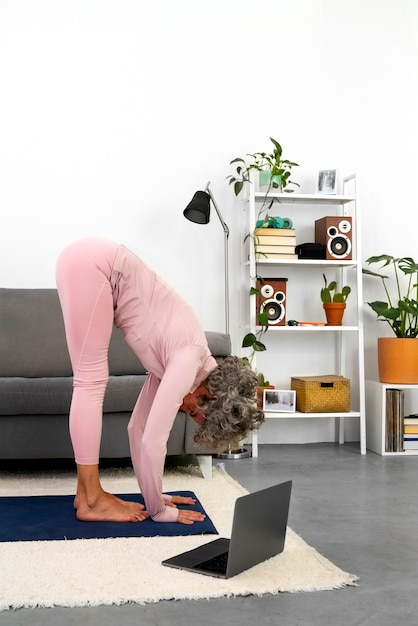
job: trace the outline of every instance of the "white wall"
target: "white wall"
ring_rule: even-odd
[[[313,192],[318,169],[332,167],[359,174],[364,233],[362,258],[381,253],[418,256],[415,244],[415,206],[411,196],[417,168],[418,4],[413,0],[210,0],[0,0],[0,287],[53,287],[55,256],[68,241],[87,235],[105,236],[123,242],[140,254],[193,305],[206,329],[223,329],[223,260],[222,231],[215,217],[208,227],[197,226],[183,219],[182,210],[196,190],[212,180],[212,189],[230,230],[231,325],[235,351],[239,349],[239,262],[241,247],[240,206],[226,182],[231,158],[269,147],[269,135],[281,141],[287,156],[301,164],[297,176],[304,192]],[[383,329],[365,309],[367,374],[375,377],[376,337]],[[365,282],[365,300],[373,298],[372,286]]]

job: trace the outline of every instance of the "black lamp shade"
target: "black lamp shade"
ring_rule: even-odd
[[[210,198],[209,194],[204,191],[197,191],[194,195],[192,199],[183,212],[184,216],[189,220],[195,223],[202,224],[208,224],[210,219]]]

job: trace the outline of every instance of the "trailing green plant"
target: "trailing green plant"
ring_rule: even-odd
[[[234,158],[229,164],[236,164],[236,173],[227,177],[229,184],[234,186],[235,195],[238,196],[246,182],[250,182],[250,174],[252,170],[259,171],[269,170],[271,173],[269,188],[280,189],[286,192],[292,192],[294,189],[285,189],[289,185],[294,185],[299,187],[299,184],[290,180],[292,167],[298,167],[297,163],[282,158],[282,147],[278,141],[270,137],[270,141],[274,144],[271,152],[257,152],[246,155],[247,159],[240,157]],[[248,162],[248,157],[253,160]]]
[[[255,353],[265,351],[267,346],[260,340],[267,331],[269,327],[269,320],[267,314],[264,312],[257,312],[257,321],[260,328],[256,333],[247,333],[244,337],[242,343],[242,348],[251,348],[251,354],[247,357],[242,357],[247,361],[252,362]],[[256,288],[251,286],[250,292],[250,296],[254,296],[260,291]]]
[[[339,292],[338,287],[338,283],[335,281],[330,282],[328,286],[327,281],[325,274],[323,274],[323,277],[325,285],[321,290],[320,294],[321,296],[321,300],[323,303],[338,302],[346,302],[348,296],[351,292],[351,288],[348,286],[344,286]]]
[[[392,271],[392,276],[386,275],[363,268],[363,274],[380,278],[388,301],[366,302],[376,314],[378,321],[384,321],[388,323],[397,338],[416,338],[418,334],[418,264],[410,257],[395,258],[389,255],[384,254],[370,257],[366,260],[367,264],[381,263],[381,269],[388,266]],[[394,285],[394,290],[391,298],[387,283],[391,278]]]
[[[284,159],[282,147],[278,141],[270,137],[273,147],[271,152],[258,152],[247,154],[245,158],[237,157],[229,163],[237,165],[235,174],[228,176],[229,185],[233,185],[235,195],[238,196],[247,182],[251,182],[250,174],[252,170],[259,171],[270,171],[269,184],[264,201],[258,213],[256,227],[268,227],[270,220],[277,228],[276,221],[281,218],[271,217],[268,213],[274,203],[279,198],[267,198],[271,189],[278,189],[288,192],[294,191],[285,187],[292,185],[299,187],[299,184],[290,180],[292,167],[299,167],[297,163]],[[268,315],[260,311],[257,315],[257,324],[260,328],[254,333],[249,333],[244,336],[241,347],[251,349],[250,356],[243,358],[251,363],[256,352],[266,351],[266,346],[261,340],[269,327]],[[245,236],[244,243],[249,237],[256,250],[258,241],[254,230]],[[258,293],[257,289],[252,287],[249,295],[254,295]]]

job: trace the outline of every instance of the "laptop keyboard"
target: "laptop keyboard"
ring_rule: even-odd
[[[206,571],[223,574],[227,573],[226,572],[227,565],[228,559],[228,552],[226,552],[205,561],[201,563],[196,566],[198,569],[202,569]]]

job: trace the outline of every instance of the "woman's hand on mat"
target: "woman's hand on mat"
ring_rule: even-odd
[[[192,506],[196,504],[196,499],[188,497],[184,497],[175,495],[173,495],[170,500],[165,500],[164,498],[164,503],[166,506],[170,506],[175,507],[179,504],[188,505]]]
[[[197,511],[186,510],[182,509],[178,509],[178,517],[177,522],[185,524],[192,524],[196,522],[201,522],[205,520],[205,515]],[[165,506],[177,508],[177,505],[187,505],[192,506],[196,504],[196,499],[177,495],[173,495],[170,500],[163,499]]]
[[[189,524],[187,525],[193,524],[196,522],[203,522],[206,516],[199,512],[179,509],[178,513],[178,517],[177,522],[184,524]]]

